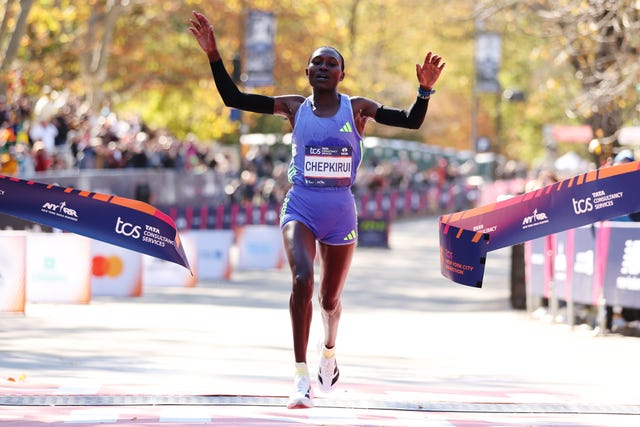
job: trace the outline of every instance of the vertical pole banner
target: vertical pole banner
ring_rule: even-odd
[[[257,10],[249,10],[246,23],[246,38],[245,42],[246,56],[246,67],[247,75],[244,84],[249,87],[268,86],[273,85],[274,51],[276,24],[276,19],[274,13]]]
[[[190,269],[176,226],[170,217],[149,204],[127,198],[39,183],[0,175],[0,212],[41,224],[50,226],[122,247],[181,265]]]
[[[614,217],[640,211],[640,195],[636,188],[640,178],[640,160],[590,171],[524,194],[476,208],[442,216],[439,221],[441,273],[455,283],[481,288],[487,252]]]
[[[476,90],[479,92],[485,92],[496,93],[500,92],[500,85],[498,81],[498,73],[500,68],[501,54],[501,37],[499,34],[482,31],[476,35],[475,57],[476,79]]]

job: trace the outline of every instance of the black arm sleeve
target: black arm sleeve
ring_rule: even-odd
[[[253,94],[241,92],[235,83],[231,78],[225,68],[222,60],[218,60],[214,62],[210,62],[210,66],[217,89],[220,94],[225,105],[236,109],[253,112],[267,114],[274,114],[275,101],[273,97],[257,94]]]
[[[422,124],[426,115],[428,107],[429,99],[424,99],[417,96],[415,101],[408,111],[389,107],[381,106],[377,109],[374,119],[376,122],[387,125],[412,129],[418,129]]]

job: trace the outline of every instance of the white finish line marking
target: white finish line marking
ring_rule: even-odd
[[[73,410],[69,416],[64,421],[64,423],[74,424],[75,423],[117,423],[120,417],[121,408],[105,407],[100,408],[94,408],[78,410]]]
[[[161,412],[160,417],[160,422],[169,423],[207,423],[211,422],[211,412],[210,408],[204,407],[199,408],[197,407],[177,407],[164,408]]]

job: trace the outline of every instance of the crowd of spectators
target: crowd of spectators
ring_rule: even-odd
[[[0,93],[0,174],[30,178],[37,172],[133,168],[172,169],[178,171],[193,172],[212,170],[222,173],[227,181],[225,192],[232,201],[270,202],[281,203],[288,188],[287,173],[290,153],[286,145],[277,148],[261,145],[251,146],[239,157],[230,155],[230,150],[221,149],[220,145],[199,142],[192,134],[181,140],[164,129],[150,129],[137,114],[121,117],[107,106],[95,113],[83,100],[65,91],[60,92],[45,86],[38,97],[21,96],[10,100]],[[420,170],[415,162],[405,153],[401,152],[391,159],[366,158],[353,191],[360,193],[393,190],[417,189],[426,185],[435,185],[441,188],[452,184],[460,174],[454,165],[441,158],[431,170]]]
[[[66,92],[59,92],[45,86],[40,96],[34,99],[24,95],[12,101],[0,93],[0,153],[2,160],[1,170],[3,174],[20,176],[42,171],[81,169],[150,168],[170,168],[185,170],[223,166],[228,159],[211,150],[211,145],[199,144],[192,135],[182,140],[173,136],[163,129],[151,129],[137,116],[120,117],[106,106],[99,113],[92,113],[87,104],[78,98]]]

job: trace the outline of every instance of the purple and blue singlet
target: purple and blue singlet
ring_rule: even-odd
[[[362,153],[362,139],[355,127],[353,113],[349,96],[340,94],[340,108],[333,117],[318,117],[313,113],[311,97],[307,98],[299,108],[295,116],[292,138],[292,158],[288,173],[288,180],[293,184],[286,196],[281,210],[280,219],[281,227],[293,220],[299,221],[307,226],[314,234],[317,240],[325,244],[336,245],[350,244],[357,241],[357,216],[354,197],[350,189],[355,180]]]

